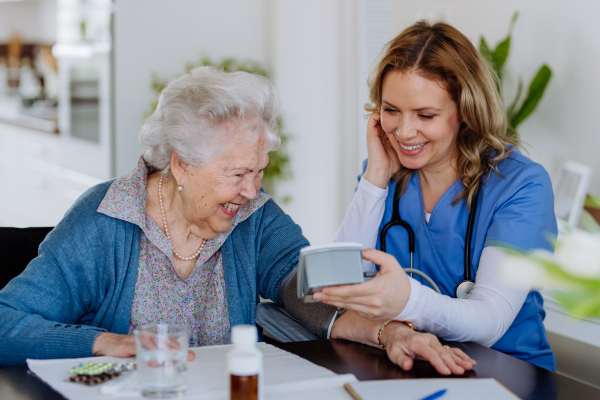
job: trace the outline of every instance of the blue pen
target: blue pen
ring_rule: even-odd
[[[437,399],[445,394],[447,390],[445,389],[439,391],[425,397],[420,400],[432,400]]]

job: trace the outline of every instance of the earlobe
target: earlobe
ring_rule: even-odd
[[[174,151],[172,151],[171,160],[171,172],[177,183],[180,186],[184,184],[185,177],[187,172],[188,172],[189,164],[183,161],[178,154]]]

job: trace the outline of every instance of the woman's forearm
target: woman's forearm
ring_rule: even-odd
[[[375,248],[379,226],[383,217],[388,189],[381,189],[363,178],[360,182],[339,229],[334,238],[334,242],[351,242],[360,243],[366,248]],[[374,265],[370,262],[363,259],[363,271],[373,271]]]
[[[452,349],[443,347],[435,336],[427,333],[418,333],[401,323],[393,322],[386,325],[381,337],[381,341],[390,360],[405,370],[411,370],[414,358],[420,358],[430,362],[440,374],[446,375],[455,374],[463,374],[466,370],[470,370],[476,363],[460,350],[456,348]],[[383,321],[371,321],[363,318],[351,311],[347,311],[334,324],[332,331],[332,338],[345,339],[358,342],[375,347],[381,348],[377,337]]]
[[[489,347],[502,337],[508,329],[521,308],[530,290],[514,287],[504,283],[499,275],[500,264],[502,256],[501,250],[493,247],[486,247],[482,254],[477,274],[475,286],[469,299],[456,299],[441,295],[415,281],[411,281],[411,296],[404,309],[397,318],[402,320],[406,320],[414,324],[421,330],[432,333],[443,339],[454,341],[473,341],[482,345]]]
[[[347,311],[334,322],[331,332],[331,338],[345,339],[380,348],[377,337],[379,329],[383,321],[371,321],[361,317],[352,311]]]

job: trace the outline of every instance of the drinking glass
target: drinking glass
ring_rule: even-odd
[[[186,327],[177,325],[157,324],[155,325],[144,325],[134,331],[136,343],[137,369],[138,381],[142,395],[148,397],[174,397],[181,396],[187,388],[187,374],[188,332]]]

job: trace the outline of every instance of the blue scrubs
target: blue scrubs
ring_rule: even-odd
[[[506,246],[522,250],[542,249],[553,250],[552,245],[547,240],[550,235],[556,236],[557,230],[551,181],[544,168],[523,155],[516,148],[509,157],[501,161],[498,168],[502,176],[495,172],[485,178],[480,193],[474,228],[471,250],[471,276],[476,277],[479,262],[484,246]],[[455,285],[464,279],[464,250],[469,211],[464,200],[452,205],[453,201],[464,187],[458,179],[439,200],[432,211],[430,223],[426,224],[419,174],[413,173],[405,192],[400,198],[399,209],[401,218],[409,223],[415,232],[414,267],[426,273],[435,281],[444,295],[454,297]],[[545,314],[542,297],[538,291],[532,291],[528,295],[519,313],[506,333],[491,348],[550,370],[555,371],[556,359],[549,345],[543,321]],[[408,237],[405,228],[395,227],[388,231],[386,238],[387,252],[395,256],[403,268],[409,267]],[[395,183],[390,182],[384,215],[379,231],[391,220]],[[427,285],[425,281],[414,275],[422,284]],[[379,250],[379,235],[376,243]]]

